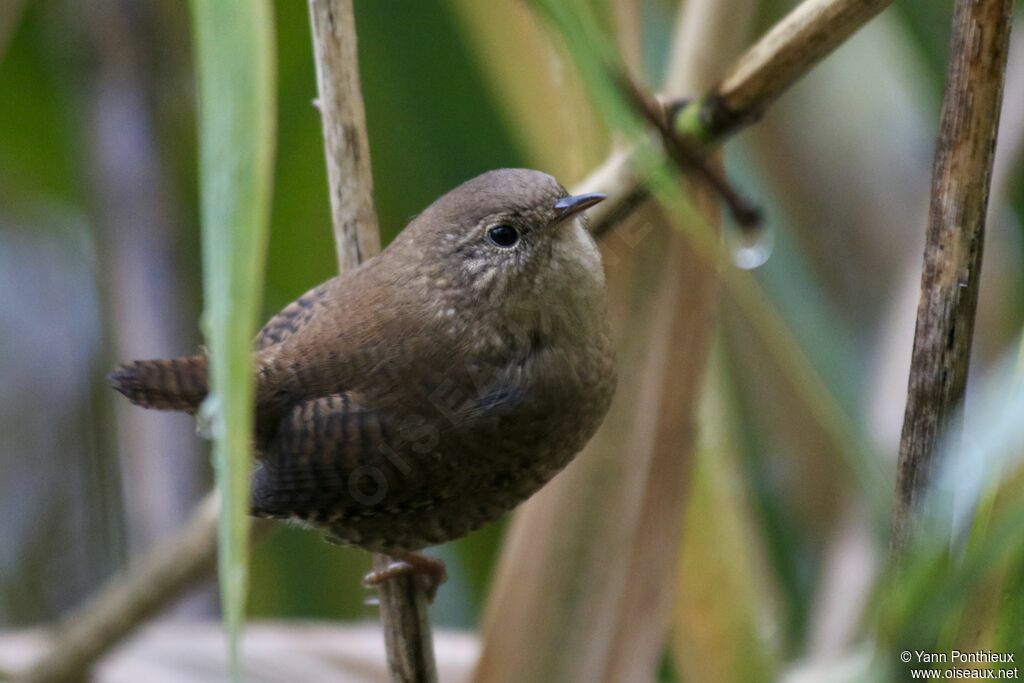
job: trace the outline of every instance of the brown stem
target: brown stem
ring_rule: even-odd
[[[758,119],[772,102],[867,22],[891,4],[893,0],[805,0],[778,23],[738,60],[716,87],[697,104],[709,139],[716,140],[733,133]]]
[[[681,102],[671,102],[667,107],[650,98],[644,91],[627,73],[619,76],[620,87],[627,98],[648,123],[657,131],[667,155],[681,172],[691,174],[702,181],[726,204],[738,225],[745,229],[752,229],[759,226],[761,219],[761,211],[735,190],[721,170],[708,161],[706,152],[697,145],[679,135],[672,127],[671,122],[685,104]]]
[[[682,100],[663,101],[674,125],[695,112],[699,118],[698,132],[703,142],[709,145],[719,144],[745,126],[757,120],[780,95],[838,47],[857,30],[888,6],[893,0],[806,0],[771,29],[732,66],[714,88],[679,111]],[[587,191],[602,191],[610,198],[590,211],[591,229],[597,235],[602,234],[642,202],[647,195],[641,180],[630,169],[631,149],[617,151],[579,185]],[[677,93],[681,87],[692,88],[692,83],[681,83],[673,87]],[[686,44],[676,47],[684,51]]]
[[[898,553],[909,543],[912,518],[931,476],[938,437],[948,431],[957,432],[960,424],[952,416],[964,397],[978,294],[985,221],[1009,41],[1012,0],[957,0],[953,19],[950,58],[940,120],[940,129],[933,169],[932,190],[919,303],[909,381],[908,395],[897,469],[896,503],[893,516],[891,549]]]
[[[342,270],[354,267],[380,250],[379,230],[373,202],[371,168],[356,46],[356,30],[351,0],[309,0],[310,13],[332,209],[332,217],[339,263]],[[388,578],[379,585],[381,613],[392,681],[426,683],[437,680],[427,600],[421,583],[412,574]],[[374,566],[386,566],[390,559],[379,555],[374,557]]]
[[[356,33],[351,0],[309,0],[309,5],[317,79],[319,108],[321,113],[333,224],[339,268],[345,270],[354,267],[380,250],[379,228],[373,200],[373,184],[365,117],[358,63]]]
[[[435,659],[431,636],[431,627],[428,616],[428,602],[420,583],[415,575],[405,575],[386,579],[379,587],[379,599],[391,680],[395,683],[407,683],[437,680]],[[374,569],[385,570],[393,560],[383,555],[374,555]]]

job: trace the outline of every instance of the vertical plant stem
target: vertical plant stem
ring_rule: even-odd
[[[381,250],[379,228],[373,200],[373,183],[358,60],[355,25],[351,0],[309,0],[316,72],[327,168],[333,227],[340,270],[350,269]]]
[[[668,297],[654,309],[654,314],[667,319],[666,328],[654,337],[651,351],[657,354],[659,341],[669,347],[663,351],[671,380],[656,388],[657,423],[653,430],[649,468],[639,503],[639,515],[629,554],[627,580],[619,597],[620,614],[605,662],[604,681],[653,680],[657,675],[656,666],[669,632],[678,581],[679,547],[683,532],[684,513],[690,497],[698,432],[698,409],[707,380],[709,355],[717,324],[721,285],[714,266],[679,232],[665,223],[671,234],[665,273],[655,295]],[[738,52],[753,14],[753,3],[748,0],[686,0],[677,16],[663,92],[672,97],[683,97],[704,90]],[[688,177],[685,187],[713,239],[718,239],[721,223],[718,195],[705,183]],[[721,157],[708,159],[713,168],[720,169]]]
[[[351,0],[309,0],[310,12],[333,222],[339,265],[342,270],[354,267],[380,250],[379,229],[373,201],[373,187],[364,109],[359,74],[355,24]],[[420,583],[412,576],[399,576],[384,581],[379,587],[381,613],[392,681],[426,683],[437,680],[427,599]],[[389,557],[374,556],[374,567],[387,566]]]
[[[428,611],[428,603],[421,584],[412,576],[399,576],[387,580],[379,586],[379,598],[390,676],[392,683],[433,683],[437,681],[436,665],[432,639],[432,632]],[[374,555],[374,569],[383,570],[389,566],[391,559],[383,555]]]
[[[891,548],[897,554],[909,543],[912,518],[932,474],[937,441],[947,431],[956,439],[959,427],[952,415],[965,394],[978,291],[985,221],[1009,41],[1012,0],[957,0],[954,13],[950,57],[933,172],[932,191],[906,409],[897,468],[896,502],[893,516]]]

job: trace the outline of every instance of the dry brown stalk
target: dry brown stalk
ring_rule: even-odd
[[[986,213],[1004,81],[1010,31],[1012,0],[958,0],[954,12],[949,64],[940,120],[940,128],[933,170],[931,200],[905,416],[897,468],[896,502],[893,516],[891,549],[899,553],[910,540],[912,519],[930,479],[939,436],[959,430],[958,418],[953,417],[965,394],[978,293]]]
[[[318,104],[321,114],[333,226],[340,271],[350,269],[381,250],[379,227],[373,200],[373,183],[361,83],[358,66],[357,39],[351,0],[309,0],[309,4],[318,90]]]
[[[340,270],[352,268],[380,251],[379,228],[374,204],[370,157],[358,63],[356,27],[351,0],[309,0],[320,109],[322,117],[334,232]],[[380,606],[392,682],[429,683],[437,680],[427,599],[421,582],[411,575],[392,577],[379,584]],[[380,568],[388,565],[390,557],[376,555],[373,566]]]
[[[891,4],[893,0],[805,0],[774,26],[751,48],[741,57],[712,91],[696,103],[706,130],[702,133],[707,139],[718,140],[757,120],[773,101],[871,19]]]

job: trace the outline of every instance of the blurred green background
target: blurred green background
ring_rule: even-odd
[[[169,1],[75,3],[52,0],[6,0],[0,7],[0,386],[0,626],[21,626],[49,620],[80,601],[128,558],[177,527],[210,484],[207,448],[184,416],[143,414],[118,403],[101,378],[120,359],[189,354],[198,343],[199,273],[193,80],[187,6]],[[812,363],[890,472],[901,416],[909,343],[935,130],[945,70],[951,0],[898,2],[780,101],[764,121],[727,145],[730,177],[765,206],[774,253],[755,275],[781,311]],[[607,153],[609,140],[572,75],[572,66],[556,49],[532,50],[548,34],[534,26],[528,38],[517,35],[526,10],[514,2],[356,0],[359,50],[379,215],[385,241],[438,195],[487,168],[536,166],[572,185]],[[728,490],[701,489],[690,523],[726,500],[756,576],[746,578],[767,605],[753,631],[784,659],[849,640],[858,619],[843,620],[842,587],[867,596],[881,556],[856,486],[820,455],[831,447],[776,365],[752,339],[749,323],[728,300],[723,305],[720,347],[735,457],[716,464]],[[267,316],[335,271],[307,7],[297,0],[276,1],[279,129],[265,305]],[[327,545],[315,534],[285,527],[253,552],[252,616],[354,618],[375,615],[358,580],[370,561],[366,553]],[[1024,95],[1018,31],[1003,123],[1011,128],[1009,158],[997,173],[973,372],[978,377],[1014,345],[1022,321],[1020,217],[1024,211],[1024,188],[1015,164]],[[476,626],[503,529],[500,524],[440,549],[452,575],[433,612],[438,625]],[[643,70],[650,83],[659,83],[677,2],[646,0],[629,4],[639,9]],[[795,4],[759,2],[747,44]],[[187,614],[212,614],[216,604],[208,586],[179,608]],[[678,618],[707,619],[698,597]],[[614,25],[616,2],[594,2]],[[696,587],[712,566],[688,568]]]

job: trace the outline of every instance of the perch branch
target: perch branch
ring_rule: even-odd
[[[358,61],[355,27],[351,0],[309,0],[318,91],[318,101],[322,122],[334,235],[340,270],[346,270],[354,267],[380,250],[379,228],[373,201],[373,184]]]
[[[686,109],[699,117],[700,137],[707,141],[716,141],[759,119],[770,104],[866,23],[891,4],[893,0],[805,0],[780,21],[740,58],[712,91]]]
[[[679,135],[669,123],[676,107],[666,108],[648,96],[640,85],[624,72],[618,80],[625,95],[649,125],[657,131],[666,154],[683,174],[687,173],[702,181],[725,203],[737,224],[743,229],[754,229],[760,226],[761,211],[737,192],[716,164],[708,161],[703,149],[694,144],[692,140]]]
[[[339,263],[342,269],[354,267],[380,250],[379,230],[374,208],[370,157],[358,64],[356,28],[351,0],[310,0],[309,4],[332,209],[332,217]],[[379,585],[381,615],[392,681],[428,683],[437,680],[427,599],[421,583],[413,576],[394,576]],[[374,559],[375,568],[387,566],[391,559],[378,554]]]
[[[668,99],[662,101],[666,111],[674,114],[672,124],[679,134],[693,137],[709,146],[716,145],[758,119],[777,98],[871,19],[891,4],[893,0],[806,0],[774,26],[728,70],[717,86],[695,100]],[[631,170],[631,150],[616,151],[579,186],[588,191],[602,191],[610,198],[589,211],[591,231],[600,236],[646,199],[647,190]]]
[[[965,393],[978,292],[985,221],[1009,41],[1012,0],[957,0],[954,12],[950,58],[940,120],[940,128],[934,163],[929,217],[906,408],[897,469],[896,503],[893,516],[891,548],[897,554],[909,543],[912,518],[931,476],[938,438],[948,430],[959,431],[953,416]]]

